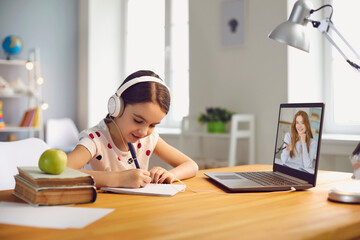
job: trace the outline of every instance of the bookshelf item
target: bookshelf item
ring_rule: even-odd
[[[30,109],[26,111],[23,116],[22,120],[20,124],[20,127],[29,127],[33,117],[34,113],[32,109]]]
[[[0,101],[0,102],[0,129],[4,129],[5,127],[5,123],[3,119],[2,103],[2,101]]]
[[[5,117],[6,125],[3,127],[0,126],[0,136],[6,134],[6,135],[13,134],[26,133],[26,135],[22,134],[20,138],[37,137],[44,139],[44,133],[42,125],[42,109],[41,107],[43,103],[42,94],[42,87],[43,79],[40,72],[40,55],[38,49],[30,49],[28,58],[23,60],[19,59],[10,60],[0,59],[0,75],[1,81],[5,84],[7,91],[0,91],[0,99],[3,103],[3,110],[7,112]],[[24,122],[25,112],[22,116],[18,111],[24,111],[24,107],[29,110],[32,109],[37,111],[32,111],[29,113],[33,114],[31,121]]]
[[[34,113],[34,116],[31,123],[31,127],[40,128],[40,111],[41,111],[40,107],[36,107],[38,108],[33,109]]]
[[[29,109],[24,113],[21,121],[19,125],[21,127],[33,127],[37,128],[40,127],[40,111],[41,111],[39,107],[31,109]]]
[[[19,198],[35,206],[42,205],[46,205],[50,206],[55,205],[90,203],[95,202],[97,195],[95,184],[92,177],[85,173],[69,168],[68,168],[62,173],[58,175],[53,175],[42,172],[38,167],[18,167],[19,174],[15,176],[15,188],[13,194]]]
[[[17,141],[17,137],[16,134],[11,133],[11,134],[8,135],[7,140],[9,142],[13,141]]]
[[[19,176],[20,176],[34,185],[38,187],[64,186],[72,186],[77,185],[75,186],[88,185],[94,185],[94,181],[92,176],[88,174],[67,167],[61,174],[55,175],[46,173],[42,171],[36,166],[32,167],[18,167]]]

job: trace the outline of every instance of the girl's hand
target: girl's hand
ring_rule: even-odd
[[[292,149],[290,144],[286,144],[286,149],[287,151],[291,151]]]
[[[142,169],[130,169],[132,170],[127,170],[119,172],[116,173],[117,182],[116,187],[122,186],[120,187],[134,188],[138,188],[143,187],[147,184],[151,182],[150,172],[147,171]]]
[[[305,143],[306,141],[306,135],[307,134],[303,133],[299,135],[300,141],[301,143]]]
[[[171,183],[175,178],[174,174],[173,174],[165,169],[160,167],[153,167],[150,171],[151,182],[154,183],[160,183],[158,184],[165,183]]]

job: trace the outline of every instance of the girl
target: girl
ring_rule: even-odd
[[[317,145],[316,141],[313,138],[309,118],[307,113],[303,111],[298,111],[295,115],[293,121],[291,125],[291,135],[288,133],[285,134],[284,141],[286,148],[282,151],[281,158],[283,164],[293,168],[304,170],[306,169],[313,168],[313,160],[315,157]]]
[[[109,114],[97,125],[80,133],[79,142],[75,149],[68,154],[68,166],[85,172],[93,176],[97,187],[107,186],[112,187],[123,187],[136,188],[143,187],[148,183],[170,183],[176,179],[183,179],[195,176],[198,170],[197,164],[187,156],[166,143],[154,130],[169,111],[170,103],[170,94],[169,90],[159,77],[151,71],[142,70],[129,75],[118,89],[117,93],[109,99]],[[165,162],[174,167],[169,171],[160,167],[155,167],[147,172],[150,156],[154,153]],[[136,167],[129,149],[128,143],[132,143],[135,149],[140,169]]]

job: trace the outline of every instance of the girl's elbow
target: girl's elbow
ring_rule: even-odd
[[[193,176],[196,176],[197,172],[198,174],[199,168],[198,164],[194,161],[193,160],[192,173],[193,171]]]

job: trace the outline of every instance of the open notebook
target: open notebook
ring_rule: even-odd
[[[108,192],[126,194],[143,195],[164,196],[172,196],[181,191],[184,191],[186,186],[185,185],[175,184],[154,184],[150,183],[145,186],[146,187],[140,188],[122,188],[102,187],[101,190],[103,192]]]

